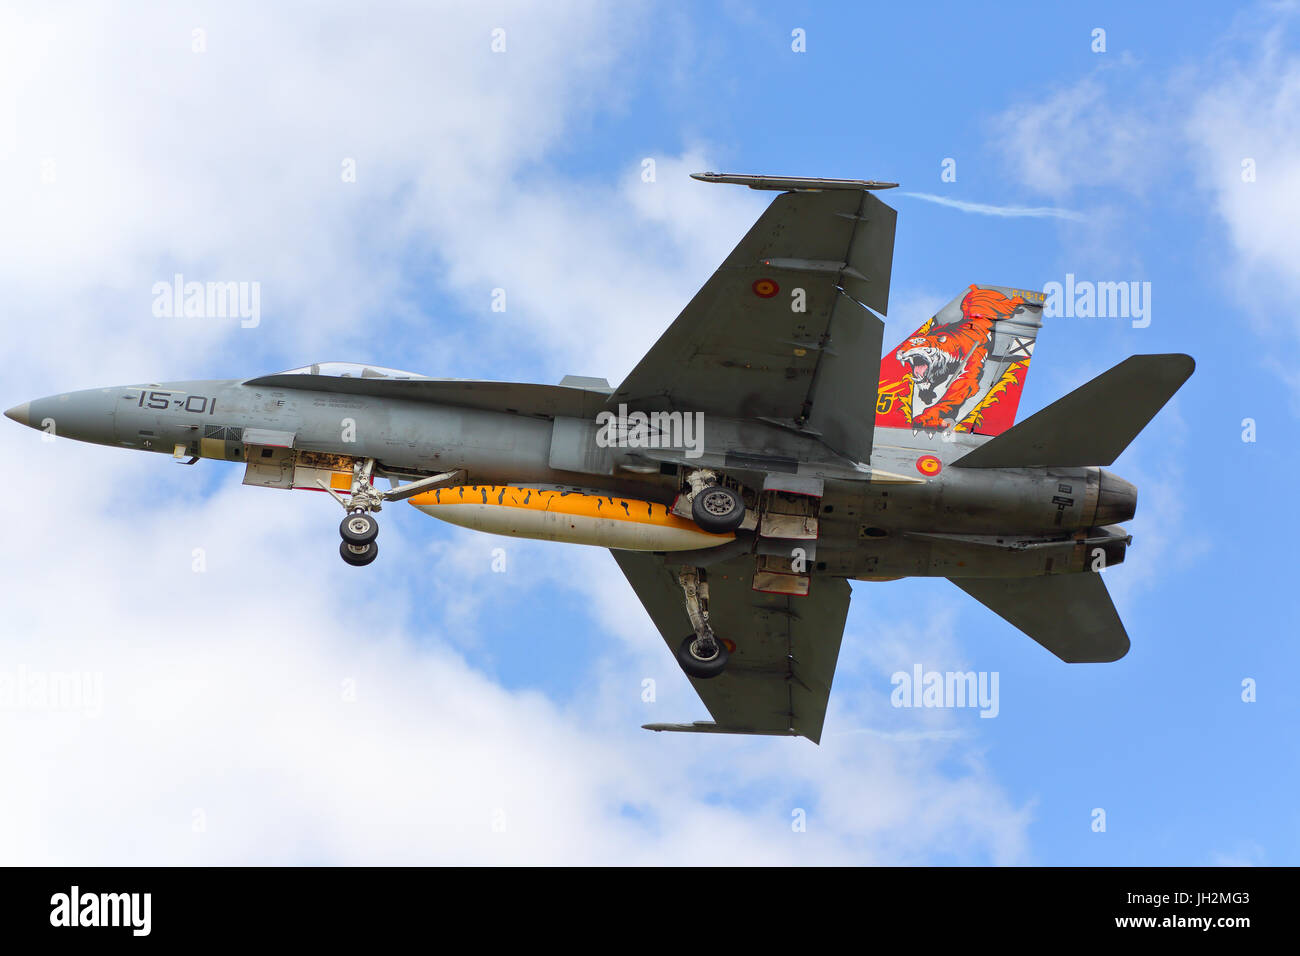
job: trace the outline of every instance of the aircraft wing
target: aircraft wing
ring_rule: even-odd
[[[633,411],[696,411],[725,417],[771,421],[819,438],[832,449],[859,462],[869,459],[878,391],[873,370],[879,365],[883,322],[863,306],[886,313],[897,213],[867,191],[884,184],[845,180],[803,180],[700,174],[697,178],[744,183],[756,188],[795,188],[778,196],[736,247],[609,399],[609,409],[624,403]]]
[[[843,579],[818,578],[809,596],[798,597],[752,591],[753,555],[744,555],[708,566],[710,621],[718,636],[736,643],[725,672],[709,680],[689,678],[715,723],[647,724],[650,730],[802,736],[819,743],[850,600],[850,585]],[[674,655],[684,638],[692,631],[675,571],[655,554],[615,550],[611,552]]]

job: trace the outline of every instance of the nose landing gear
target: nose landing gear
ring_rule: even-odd
[[[340,555],[347,564],[354,566],[364,566],[374,562],[378,552],[376,539],[379,529],[378,522],[368,513],[359,510],[353,512],[343,519],[340,525],[341,542]]]
[[[354,461],[351,487],[346,497],[329,487],[322,479],[317,483],[334,498],[348,513],[339,526],[341,538],[340,555],[347,564],[354,566],[366,566],[376,559],[378,551],[376,539],[379,531],[379,524],[370,512],[381,511],[384,502],[404,500],[431,488],[464,479],[464,471],[454,471],[428,477],[400,486],[395,483],[389,491],[381,492],[373,487],[372,478],[376,464],[376,459],[368,458]]]

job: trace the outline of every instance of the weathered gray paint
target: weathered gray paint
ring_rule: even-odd
[[[1026,550],[1017,543],[1022,536],[1053,535],[1061,538],[1096,525],[1098,468],[946,468],[933,479],[911,483],[880,482],[815,439],[773,424],[706,416],[703,458],[691,460],[679,449],[611,449],[597,447],[595,418],[546,417],[335,390],[287,386],[313,384],[311,376],[273,376],[274,385],[247,384],[237,380],[186,381],[80,391],[29,402],[28,418],[34,427],[51,418],[58,436],[170,454],[178,443],[191,455],[202,455],[204,432],[220,426],[240,437],[246,428],[292,435],[295,449],[375,458],[386,471],[413,477],[464,468],[469,483],[561,485],[593,489],[670,504],[678,491],[677,477],[619,470],[616,465],[662,461],[725,468],[728,454],[796,460],[798,481],[823,481],[821,529],[813,572],[845,577],[922,575],[947,577],[1033,575],[1082,569],[1079,547],[1064,539],[1055,547]],[[933,454],[947,465],[987,440],[963,434],[950,441],[890,429],[871,455],[871,466],[894,474],[913,475],[918,454]],[[1003,536],[978,543],[913,537],[909,532]],[[193,413],[183,406],[188,395],[216,401],[216,412]],[[221,457],[242,462],[247,455],[239,438],[224,441]],[[141,392],[169,394],[167,410],[140,407]],[[762,488],[763,472],[730,468],[727,473],[745,473]],[[1062,484],[1071,487],[1070,506],[1060,506]],[[343,440],[351,420],[356,441]],[[538,397],[551,386],[533,386]]]

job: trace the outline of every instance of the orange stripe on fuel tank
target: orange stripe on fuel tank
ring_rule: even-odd
[[[710,534],[691,521],[672,513],[667,506],[648,501],[577,491],[561,491],[511,486],[468,485],[429,491],[413,497],[409,503],[430,516],[469,529],[524,538],[557,541],[635,551],[685,551],[719,546],[735,539],[734,533]]]
[[[698,525],[669,511],[667,506],[639,499],[597,495],[574,491],[567,492],[510,486],[489,486],[470,485],[436,489],[411,497],[410,504],[417,506],[471,504],[480,505],[484,504],[622,521],[700,532]],[[733,534],[714,535],[720,539],[731,539]]]

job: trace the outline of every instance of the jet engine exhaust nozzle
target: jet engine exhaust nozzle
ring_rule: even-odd
[[[1133,518],[1136,512],[1137,490],[1135,485],[1104,469],[1099,469],[1099,485],[1097,509],[1093,523],[1098,526],[1120,524]]]

